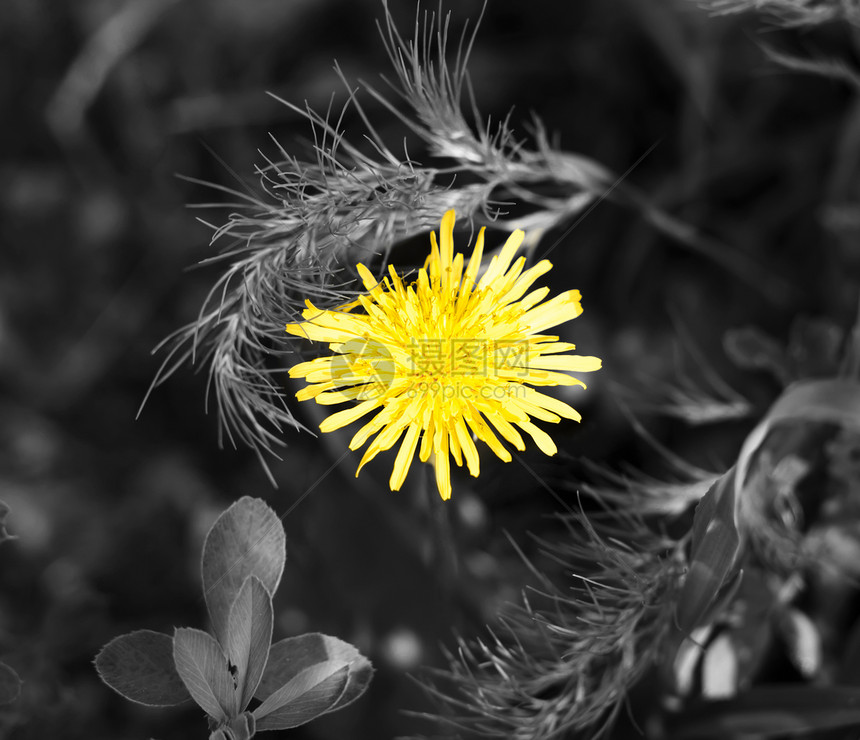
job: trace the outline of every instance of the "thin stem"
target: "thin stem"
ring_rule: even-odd
[[[440,584],[449,592],[453,591],[459,576],[459,559],[451,522],[452,500],[443,501],[439,495],[435,477],[435,470],[432,463],[421,464],[423,471],[421,480],[427,511],[430,530],[425,553],[425,563],[436,568]]]

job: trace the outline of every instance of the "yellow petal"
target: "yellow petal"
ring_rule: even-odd
[[[540,356],[528,360],[528,364],[530,368],[568,371],[579,372],[589,372],[599,370],[602,366],[602,362],[600,358],[590,356],[568,355],[559,355],[555,356]]]
[[[514,445],[515,448],[521,451],[525,451],[525,444],[521,436],[508,421],[503,418],[501,414],[484,412],[490,422],[508,442]]]
[[[457,440],[465,458],[471,476],[478,477],[480,471],[479,454],[467,430],[463,417],[459,416],[454,426],[454,430]]]
[[[441,247],[440,254],[443,267],[451,264],[453,259],[454,246],[453,241],[453,233],[455,222],[456,214],[454,209],[449,209],[443,216],[440,227],[440,235]]]
[[[424,428],[424,433],[421,441],[421,445],[419,451],[419,458],[421,462],[427,462],[433,449],[433,441],[435,430],[434,419],[429,410],[425,413]]]
[[[356,478],[366,463],[373,459],[380,452],[390,449],[402,435],[405,425],[401,423],[388,425],[371,444],[363,456],[356,471]]]
[[[571,290],[554,297],[545,303],[523,314],[522,321],[531,333],[537,333],[548,327],[560,324],[578,317],[582,312],[580,291],[576,290]]]
[[[438,285],[441,275],[440,252],[438,243],[436,237],[435,232],[431,232],[431,253],[425,266],[428,270],[432,285]]]
[[[441,442],[435,451],[434,465],[437,485],[440,495],[443,500],[448,500],[451,496],[450,473],[450,467],[448,451],[448,434],[444,432],[441,436]]]
[[[300,363],[290,368],[289,374],[291,378],[307,377],[306,376],[321,369],[328,369],[331,365],[332,359],[330,356]]]
[[[511,370],[502,370],[497,373],[499,378],[515,378],[521,382],[541,386],[553,386],[557,385],[566,386],[570,386],[577,385],[585,388],[586,384],[581,380],[575,377],[561,373],[545,370],[535,369],[529,368],[526,374],[521,374],[521,371]]]
[[[547,409],[564,418],[579,421],[581,420],[581,414],[564,402],[558,399],[539,392],[526,386],[521,386],[524,393],[524,399],[534,404]]]
[[[465,287],[474,285],[479,270],[483,255],[483,250],[485,234],[485,227],[482,227],[479,232],[473,252],[470,258],[463,282]]]
[[[367,385],[359,385],[343,390],[332,392],[326,392],[319,394],[316,398],[317,403],[321,405],[335,405],[349,401],[353,401],[367,393],[363,400],[367,400],[372,392],[372,388]]]
[[[516,394],[512,394],[510,404],[516,405],[520,409],[527,415],[538,419],[542,421],[553,423],[559,423],[560,417],[544,408],[528,401],[520,397]]]
[[[476,412],[469,415],[467,419],[469,426],[480,440],[486,443],[495,454],[501,459],[506,462],[510,462],[512,459],[511,455],[498,439],[489,426],[477,412]]]
[[[449,429],[449,433],[448,437],[449,441],[449,447],[450,453],[453,457],[458,467],[462,467],[463,460],[459,443],[453,429]]]
[[[556,455],[557,447],[551,438],[547,433],[540,429],[530,422],[516,422],[517,425],[531,436],[541,451],[550,456]]]
[[[576,349],[576,345],[572,343],[555,341],[557,337],[550,341],[549,338],[543,339],[539,339],[536,337],[530,337],[529,343],[532,350],[538,354],[543,355],[548,355],[552,353],[559,353],[568,352]]]
[[[519,301],[518,306],[521,310],[526,311],[541,302],[549,294],[550,290],[548,287],[542,287],[529,293]]]
[[[377,298],[384,293],[384,287],[376,279],[367,267],[360,263],[356,267],[359,277],[360,277],[365,288],[368,291],[372,297]]]
[[[457,253],[453,260],[450,272],[450,293],[453,294],[461,283],[461,279],[463,271],[464,258],[462,253]]]
[[[355,316],[344,313],[325,312],[315,316],[314,321],[306,321],[299,324],[286,324],[286,332],[312,341],[329,343],[338,342],[345,342],[364,335],[367,330],[367,317]]]
[[[402,279],[400,277],[397,273],[393,265],[389,264],[388,269],[389,275],[391,282],[391,289],[395,293],[398,300],[402,301],[405,294],[405,290]]]
[[[515,230],[508,238],[499,255],[493,257],[488,268],[479,282],[478,287],[482,289],[489,287],[496,280],[507,270],[511,262],[524,238],[524,232],[521,230]]]
[[[420,427],[418,423],[412,422],[409,426],[394,463],[392,474],[389,481],[391,491],[399,491],[404,481],[412,462],[417,444]]]
[[[336,386],[332,381],[327,383],[322,383],[309,385],[299,390],[296,394],[296,398],[300,401],[310,400],[324,392],[332,389]]]
[[[351,408],[340,411],[333,414],[322,421],[320,425],[320,430],[324,432],[329,432],[350,424],[380,405],[382,399],[369,399]]]
[[[389,482],[393,491],[402,487],[417,450],[420,460],[434,465],[437,487],[443,500],[451,497],[451,460],[467,466],[472,476],[480,475],[480,455],[475,441],[481,440],[502,460],[511,461],[505,440],[521,451],[526,447],[521,431],[527,433],[541,450],[550,455],[558,451],[552,438],[532,421],[557,422],[562,418],[580,420],[580,414],[566,403],[534,389],[545,386],[585,384],[568,373],[589,372],[602,366],[599,358],[569,354],[576,346],[543,331],[578,316],[582,312],[580,292],[572,290],[549,299],[549,288],[530,289],[553,265],[544,259],[526,270],[526,258],[516,256],[525,235],[520,231],[513,232],[477,281],[482,265],[485,230],[480,229],[468,265],[453,243],[456,214],[452,209],[443,216],[438,232],[431,232],[431,251],[413,282],[407,285],[392,264],[380,281],[362,263],[355,268],[367,293],[335,309],[318,309],[308,300],[301,321],[285,325],[286,332],[328,345],[331,355],[291,367],[290,376],[305,378],[308,384],[296,397],[325,405],[349,402],[353,405],[328,417],[319,427],[325,432],[343,427],[374,411],[349,442],[352,450],[370,443],[355,473],[382,451],[399,445]],[[449,342],[452,338],[474,342],[483,349],[488,365],[483,375],[470,365],[465,375],[449,367],[453,358],[458,366],[473,357],[472,350],[447,348],[442,351],[445,368],[416,372],[414,343],[429,340]],[[416,382],[425,379],[446,387],[470,388],[472,395],[415,394]]]
[[[523,273],[517,280],[508,292],[500,297],[506,302],[511,302],[516,301],[523,297],[528,288],[538,279],[552,269],[552,264],[547,260],[542,260]]]
[[[390,408],[385,408],[371,420],[359,429],[359,431],[354,435],[349,444],[350,450],[356,450],[363,446],[371,436],[383,428],[390,418],[390,414],[386,415]]]

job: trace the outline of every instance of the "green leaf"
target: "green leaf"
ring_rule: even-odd
[[[0,705],[6,705],[12,703],[19,697],[22,683],[17,673],[11,667],[4,663],[0,662]]]
[[[271,598],[267,590],[256,576],[252,575],[246,579],[233,604],[229,616],[225,651],[230,662],[236,669],[237,690],[240,696],[238,710],[243,712],[254,695],[267,663],[273,628],[273,616]]]
[[[370,661],[359,653],[354,646],[337,638],[318,633],[311,633],[284,639],[272,645],[265,672],[256,693],[258,699],[264,699],[293,678],[303,670],[323,661],[335,660],[348,664],[349,676],[346,688],[338,702],[329,711],[345,707],[364,693],[368,686],[373,674],[373,668]]]
[[[327,661],[305,669],[286,684],[275,691],[253,712],[256,722],[257,731],[293,728],[310,721],[334,708],[345,690],[348,681],[349,667],[341,661]]]
[[[231,607],[246,578],[254,574],[270,594],[274,594],[280,581],[286,557],[285,548],[285,534],[280,519],[263,500],[244,497],[237,501],[220,516],[211,529],[204,544],[202,560],[202,579],[205,598],[215,636],[222,645],[226,645],[227,624]]]
[[[826,379],[797,382],[788,388],[772,407],[762,425],[766,423],[768,428],[778,422],[790,420],[828,422],[849,425],[857,428],[860,424],[860,387],[857,382],[845,379]]]
[[[740,536],[736,519],[735,492],[735,468],[732,468],[714,483],[696,507],[693,526],[690,567],[676,607],[676,619],[679,629],[686,635],[699,625],[718,595],[734,565],[740,546]]]
[[[128,700],[148,706],[173,706],[187,701],[191,698],[175,668],[173,654],[173,641],[168,635],[150,630],[139,630],[115,638],[102,648],[95,659],[95,666],[100,677],[108,686]]]
[[[173,643],[174,660],[176,669],[191,696],[204,711],[218,722],[222,722],[236,714],[237,698],[232,678],[228,669],[226,658],[220,646],[212,636],[202,631],[190,628],[176,628]]]
[[[754,736],[761,738],[860,725],[860,689],[841,686],[809,686],[786,685],[756,687],[731,699],[711,702],[696,702],[679,717],[670,734],[673,740],[689,740]]]
[[[786,422],[825,422],[854,426],[860,425],[860,384],[842,378],[799,382],[787,388],[743,443],[735,466],[716,482],[697,506],[693,527],[690,568],[677,607],[678,627],[687,634],[698,626],[730,574],[740,551],[744,532],[738,521],[739,507],[743,496],[756,494],[745,489],[749,472],[754,456],[775,425]]]

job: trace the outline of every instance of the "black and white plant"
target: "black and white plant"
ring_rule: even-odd
[[[211,633],[193,628],[177,628],[173,636],[145,629],[119,636],[104,646],[94,661],[101,680],[128,700],[151,707],[167,707],[193,700],[205,711],[209,720],[210,740],[248,740],[260,731],[292,728],[349,705],[365,691],[374,673],[370,662],[353,646],[332,636],[314,633],[283,639],[272,644],[273,628],[272,596],[279,585],[286,558],[285,533],[279,517],[261,500],[244,496],[222,513],[206,536],[202,558],[202,579],[204,596],[211,623]]]

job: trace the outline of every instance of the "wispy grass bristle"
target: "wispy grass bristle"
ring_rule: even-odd
[[[324,309],[353,300],[357,286],[354,264],[363,261],[384,269],[393,247],[434,228],[441,214],[454,208],[464,222],[509,232],[520,227],[527,233],[524,245],[531,256],[548,231],[581,217],[605,197],[638,210],[647,221],[676,241],[767,291],[773,281],[740,253],[666,214],[608,169],[585,156],[559,150],[538,119],[531,122],[532,146],[514,135],[509,114],[496,123],[481,120],[467,70],[478,24],[471,33],[463,32],[454,52],[450,43],[450,15],[416,14],[414,37],[406,41],[397,30],[386,3],[379,30],[396,74],[387,83],[400,100],[398,105],[376,88],[363,83],[373,100],[418,137],[421,162],[411,156],[406,145],[400,155],[388,147],[340,67],[334,68],[347,90],[347,102],[337,110],[332,99],[324,114],[275,98],[307,121],[311,129],[310,155],[292,155],[273,137],[274,152],[257,165],[258,189],[246,192],[215,184],[210,187],[230,198],[230,212],[223,225],[212,225],[212,243],[223,250],[203,263],[225,264],[225,270],[204,303],[197,318],[165,340],[169,352],[149,391],[163,384],[182,364],[208,364],[223,439],[250,446],[263,459],[284,443],[284,430],[305,428],[291,413],[283,380],[284,357],[301,350],[302,343],[285,335],[284,324],[296,321],[307,300]],[[346,139],[344,132],[347,115],[357,116],[364,126],[363,141]],[[471,111],[471,122],[463,112],[464,96]],[[507,209],[516,202],[516,216]]]
[[[628,691],[653,667],[664,638],[672,626],[673,596],[679,585],[684,565],[683,549],[678,542],[652,532],[638,517],[627,513],[611,522],[603,517],[593,521],[581,511],[561,517],[567,531],[564,539],[538,540],[544,556],[572,576],[562,584],[546,575],[547,568],[530,567],[539,585],[523,596],[522,605],[509,607],[487,640],[460,640],[447,671],[436,671],[425,687],[444,707],[439,718],[459,730],[483,736],[546,740],[564,737],[573,732],[596,738],[608,732],[622,707]]]
[[[275,98],[309,122],[312,136],[309,159],[291,154],[273,138],[276,153],[255,168],[260,188],[251,194],[213,183],[210,187],[232,198],[232,203],[203,205],[235,209],[221,226],[213,226],[212,244],[225,245],[221,253],[203,262],[226,264],[226,269],[209,294],[196,320],[174,333],[157,348],[170,348],[149,392],[162,384],[184,363],[207,365],[223,438],[252,447],[262,458],[283,444],[283,431],[304,428],[287,406],[280,357],[297,352],[297,341],[285,336],[284,325],[297,320],[307,298],[324,309],[355,297],[354,266],[358,261],[385,263],[393,246],[434,228],[441,214],[452,208],[468,219],[507,230],[512,226],[499,218],[513,195],[537,209],[527,217],[533,238],[582,209],[607,186],[608,174],[597,164],[555,152],[538,123],[535,151],[515,139],[507,119],[496,126],[481,124],[465,72],[475,35],[463,33],[451,68],[447,59],[450,16],[438,21],[434,13],[416,19],[414,40],[407,42],[398,34],[387,6],[380,32],[397,75],[390,85],[415,113],[407,117],[380,92],[369,86],[370,95],[421,138],[432,164],[419,164],[405,151],[398,156],[385,144],[339,67],[335,69],[349,92],[346,103],[337,114],[331,102],[325,114]],[[342,124],[350,108],[365,123],[364,147],[344,137]],[[554,181],[563,197],[549,198],[535,193],[533,184]],[[462,113],[461,98],[469,89],[476,124],[471,126]]]
[[[843,20],[856,25],[860,25],[860,3],[855,0],[699,0],[699,4],[713,12],[721,15],[755,11],[766,14],[772,21],[781,25],[791,27],[818,25],[829,22]]]

